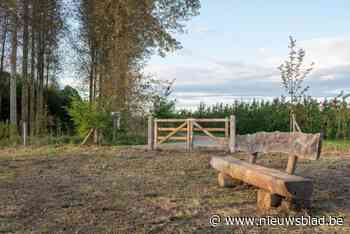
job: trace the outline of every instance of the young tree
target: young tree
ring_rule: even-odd
[[[294,110],[296,104],[300,102],[305,95],[309,88],[309,86],[304,86],[303,82],[307,76],[313,69],[314,63],[307,67],[304,66],[304,59],[306,54],[304,49],[297,49],[296,45],[296,41],[291,35],[289,38],[289,56],[287,60],[282,64],[278,68],[281,73],[282,84],[290,99],[290,126],[291,130],[294,130],[295,121]]]

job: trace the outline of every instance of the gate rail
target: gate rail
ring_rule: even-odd
[[[231,149],[235,142],[234,138],[235,134],[235,116],[231,116],[230,118],[214,119],[195,119],[191,118],[187,119],[160,119],[149,117],[148,122],[148,147],[150,150],[157,149],[160,145],[172,140],[179,141],[185,141],[187,150],[191,151],[194,147],[193,141],[194,137],[194,132],[202,132],[212,140],[220,145],[226,146]],[[224,127],[203,127],[202,124],[205,123],[224,123]],[[218,137],[213,134],[213,132],[220,132],[224,133],[224,137]],[[178,126],[163,126],[167,123],[171,123]],[[180,136],[175,135],[179,133],[187,133]],[[159,133],[164,133],[168,133],[164,136]]]

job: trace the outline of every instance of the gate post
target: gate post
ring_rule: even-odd
[[[193,121],[192,119],[188,119],[186,120],[187,124],[187,149],[188,151],[192,151],[193,149]]]
[[[229,147],[230,153],[234,153],[235,152],[236,136],[236,119],[234,115],[231,115],[230,118],[230,130]]]
[[[157,118],[155,118],[154,121],[154,126],[153,133],[154,131],[153,138],[153,149],[157,149],[158,137],[158,125]]]
[[[154,140],[153,133],[154,135],[153,126],[153,118],[154,117],[150,116],[148,118],[148,150],[153,150],[154,148]]]

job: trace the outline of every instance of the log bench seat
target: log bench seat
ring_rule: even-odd
[[[321,149],[322,138],[321,134],[307,134],[299,132],[286,133],[278,132],[269,133],[265,132],[245,135],[231,135],[231,141],[235,145],[231,148],[231,152],[247,152],[249,157],[247,161],[240,160],[233,157],[213,157],[210,162],[211,166],[215,169],[219,171],[218,180],[220,186],[227,187],[231,187],[243,182],[259,188],[257,198],[257,206],[261,209],[269,209],[272,207],[277,207],[281,205],[288,209],[297,208],[295,209],[305,208],[309,208],[313,189],[313,184],[311,179],[301,177],[294,174],[298,158],[309,160],[318,160],[320,155]],[[275,169],[265,167],[256,164],[258,153],[283,153],[288,155],[288,163],[285,172]]]
[[[230,157],[213,157],[210,163],[213,168],[219,171],[219,181],[221,186],[229,187],[233,185],[232,180],[238,180],[257,187],[261,189],[258,193],[258,208],[265,209],[279,206],[284,201],[294,204],[284,204],[288,206],[293,205],[302,208],[309,208],[313,187],[312,180],[303,177],[282,172],[276,169],[268,168],[259,165],[253,164]]]

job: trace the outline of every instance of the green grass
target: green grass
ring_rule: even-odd
[[[350,151],[350,140],[325,140],[323,143],[323,150],[326,151],[330,151],[328,150],[335,151],[343,152],[346,151]]]

